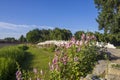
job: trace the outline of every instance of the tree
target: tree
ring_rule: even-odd
[[[26,42],[26,39],[22,34],[19,39],[20,42],[22,43]]]
[[[50,30],[43,29],[41,30],[40,31],[41,34],[40,34],[42,38],[41,39],[40,41],[43,41],[50,40]]]
[[[94,0],[96,7],[99,11],[99,14],[97,19],[95,20],[97,21],[99,25],[99,29],[102,30],[104,30],[104,33],[108,33],[115,34],[120,32],[120,0]]]
[[[30,42],[35,43],[44,41],[49,40],[69,40],[72,36],[72,34],[70,30],[64,29],[56,28],[52,30],[50,29],[41,29],[43,30],[35,29],[33,30],[28,32],[26,36],[27,41]],[[20,39],[24,37],[22,35]]]
[[[51,35],[51,39],[54,40],[62,40],[62,38],[61,33],[62,35],[61,30],[62,29],[56,28],[53,30],[52,29]]]
[[[26,36],[27,41],[33,43],[35,43],[39,41],[40,39],[41,38],[39,29],[35,29],[33,30],[28,32]]]
[[[63,35],[62,39],[65,40],[70,40],[72,36],[72,34],[70,30],[62,29],[62,37]]]
[[[13,37],[8,37],[4,39],[6,43],[7,42],[16,42],[16,39]]]
[[[70,30],[65,29],[56,28],[52,31],[51,35],[52,37],[52,39],[59,40],[69,40],[72,36],[72,34]]]
[[[76,39],[81,40],[81,35],[85,32],[83,31],[77,31],[74,35]]]

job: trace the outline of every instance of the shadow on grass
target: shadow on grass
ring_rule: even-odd
[[[23,70],[31,70],[30,65],[31,65],[31,61],[32,61],[34,55],[31,55],[33,54],[29,52],[25,52],[25,59],[24,59],[22,64],[21,67]]]

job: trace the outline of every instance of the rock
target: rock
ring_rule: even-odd
[[[107,76],[106,74],[106,79],[109,80],[120,80],[120,76],[117,76],[112,74],[108,74]]]
[[[84,78],[87,80],[107,80],[103,78],[99,78],[97,75],[89,74]]]
[[[89,74],[85,77],[87,80],[91,80],[91,79],[93,75],[94,74]]]
[[[96,65],[93,71],[93,74],[97,75],[101,75],[101,74],[105,73],[105,72],[107,68],[107,64],[108,64],[106,60],[101,60],[97,62],[100,63]]]
[[[99,76],[92,76],[92,78],[90,79],[95,80],[101,80],[97,77]]]
[[[116,63],[110,63],[108,67],[108,71],[106,76],[105,76],[107,80],[120,80],[120,69],[118,69],[112,66],[112,65],[116,65]]]

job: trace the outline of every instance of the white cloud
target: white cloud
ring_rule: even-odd
[[[54,27],[48,26],[32,25],[28,25],[24,24],[20,25],[22,24],[17,24],[2,22],[0,22],[0,38],[4,38],[5,35],[5,37],[9,36],[7,37],[11,36],[15,36],[13,37],[17,38],[21,35],[23,34],[24,35],[30,30],[37,28],[41,29],[45,28],[43,29],[54,29]]]
[[[27,28],[29,26],[27,25],[20,25],[12,24],[12,23],[0,22],[0,28],[9,29],[14,29],[12,30],[19,28]]]
[[[53,27],[49,26],[45,26],[33,25],[27,25],[25,24],[21,25],[9,23],[4,22],[0,22],[0,28],[9,29],[16,30],[14,29],[23,28],[43,28],[47,29],[45,28],[50,29],[48,28],[53,29]]]

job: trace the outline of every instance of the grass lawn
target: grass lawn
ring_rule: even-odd
[[[48,63],[51,62],[52,57],[53,59],[54,52],[50,51],[50,48],[38,48],[37,46],[33,45],[34,46],[30,45],[29,44],[29,48],[27,52],[27,55],[22,67],[24,70],[28,70],[33,71],[33,68],[37,68],[39,72],[41,69],[42,69],[46,77],[45,80],[48,80],[49,78],[49,67]]]

